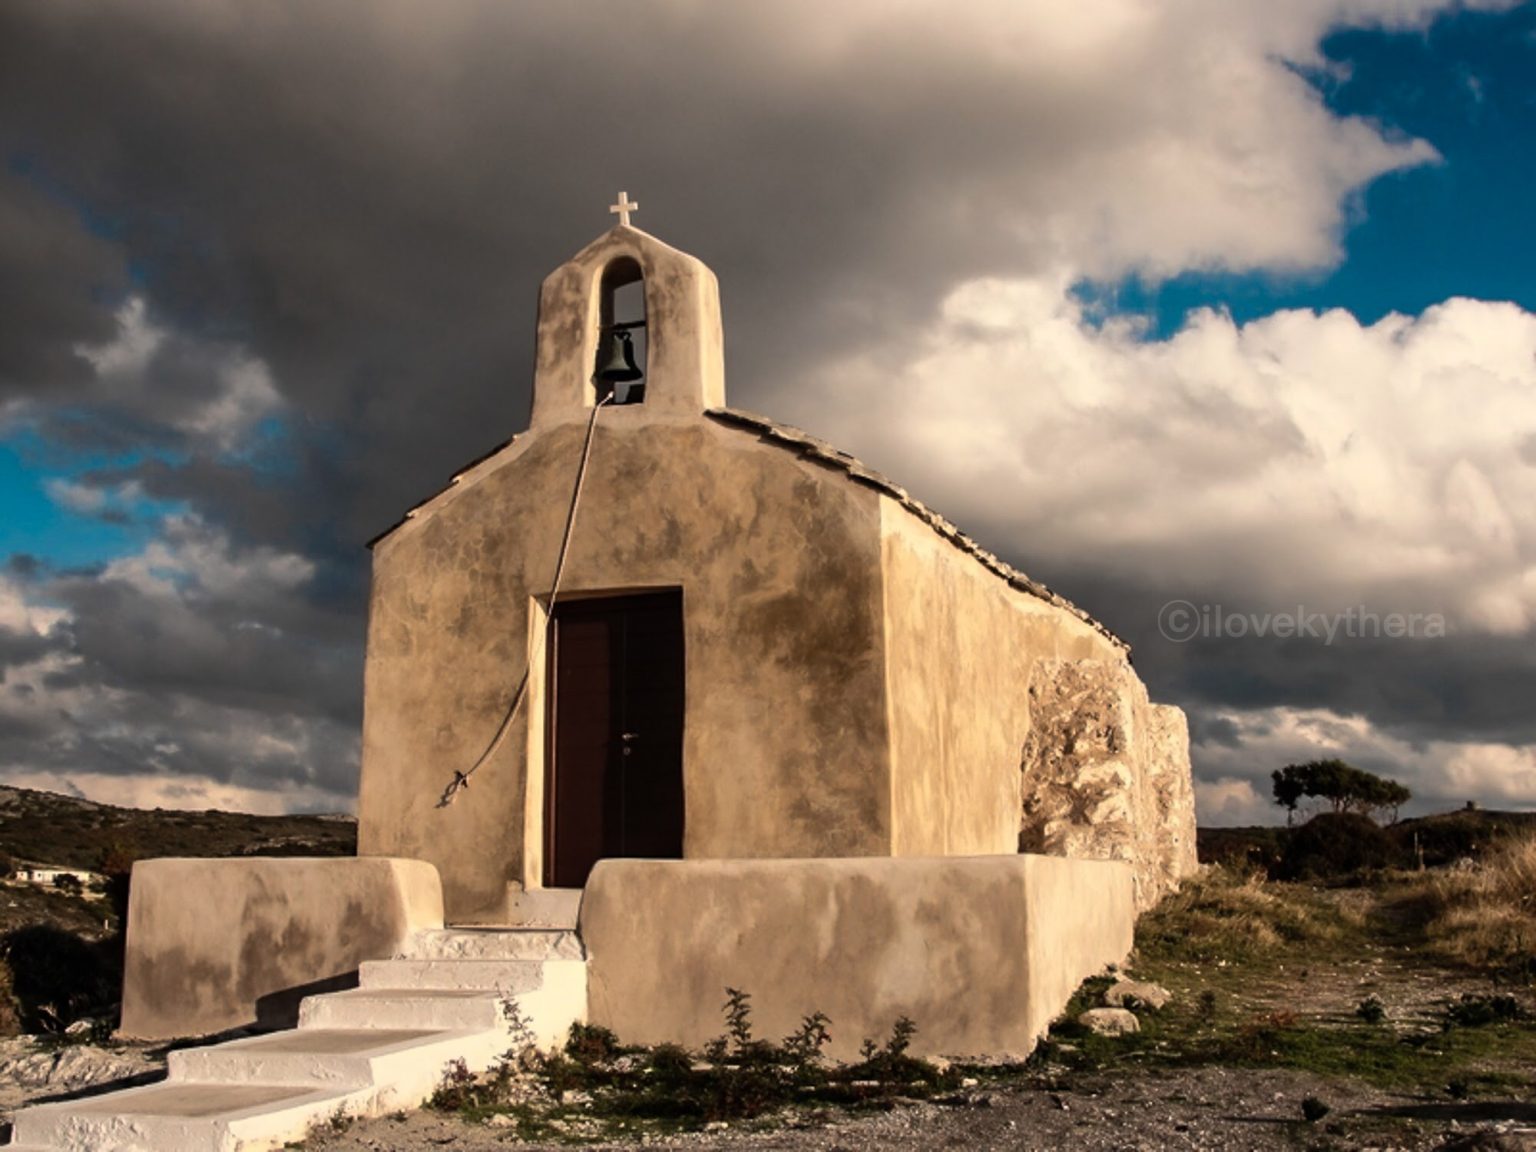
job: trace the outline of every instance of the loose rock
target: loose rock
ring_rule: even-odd
[[[1133,1013],[1123,1008],[1096,1008],[1083,1012],[1079,1017],[1079,1022],[1097,1035],[1114,1036],[1136,1033],[1140,1031],[1140,1025]]]
[[[1127,980],[1122,980],[1111,986],[1104,994],[1104,1001],[1108,1006],[1129,1008],[1144,1007],[1160,1011],[1172,998],[1172,994],[1165,988],[1157,984]]]

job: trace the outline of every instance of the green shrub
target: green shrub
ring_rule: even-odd
[[[33,925],[8,932],[0,941],[0,954],[9,970],[11,988],[24,1030],[34,1033],[58,1033],[77,1020],[115,1013],[121,986],[121,970],[116,952],[116,941],[93,942],[50,925]]]
[[[1357,813],[1342,812],[1320,814],[1287,834],[1275,874],[1276,879],[1336,881],[1355,877],[1364,872],[1397,866],[1404,863],[1394,838],[1368,817]]]
[[[1444,1012],[1445,1026],[1479,1027],[1492,1024],[1512,1022],[1521,1019],[1523,1012],[1517,1000],[1512,995],[1478,995],[1467,993],[1447,1005]]]

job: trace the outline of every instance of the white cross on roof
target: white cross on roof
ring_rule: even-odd
[[[619,222],[621,226],[630,226],[630,213],[639,209],[638,203],[628,201],[628,193],[622,190],[619,194],[619,203],[609,207],[609,212],[619,214]]]

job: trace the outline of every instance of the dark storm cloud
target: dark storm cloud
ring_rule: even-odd
[[[1132,646],[1134,663],[1155,698],[1175,700],[1207,716],[1216,708],[1256,710],[1280,707],[1330,709],[1342,715],[1364,715],[1385,733],[1408,743],[1435,741],[1499,741],[1517,745],[1536,744],[1536,713],[1520,702],[1536,699],[1536,648],[1527,635],[1498,637],[1446,628],[1441,636],[1420,625],[1417,637],[1391,637],[1382,630],[1383,611],[1372,624],[1359,617],[1337,620],[1332,643],[1326,640],[1329,613],[1313,612],[1312,636],[1296,637],[1214,635],[1175,643],[1159,631],[1160,612],[1172,598],[1166,590],[1104,577],[1102,569],[1060,562],[1034,565],[1032,572],[1105,621]],[[1227,615],[1296,615],[1295,609],[1256,601],[1234,580],[1223,608]],[[1199,740],[1231,746],[1239,733],[1230,723],[1209,719],[1195,734]],[[1218,596],[1196,596],[1197,608],[1220,601]]]
[[[537,279],[609,223],[607,200],[621,185],[639,194],[642,226],[679,239],[718,270],[724,283],[733,399],[768,409],[771,390],[836,349],[875,344],[901,356],[903,335],[957,279],[1016,267],[1052,250],[1050,214],[1075,198],[1060,186],[1063,150],[1119,146],[1167,112],[1054,67],[1036,76],[1017,63],[1015,41],[1043,38],[1027,24],[999,28],[995,13],[950,19],[823,16],[772,6],[652,4],[641,14],[584,5],[497,2],[249,5],[160,1],[107,5],[58,0],[8,5],[0,16],[0,102],[7,110],[3,146],[105,219],[165,324],[203,339],[240,342],[264,361],[299,419],[348,430],[340,461],[351,482],[324,497],[341,536],[362,541],[461,461],[523,423]],[[1174,25],[1102,52],[1121,67],[1153,70],[1184,31]],[[218,521],[241,517],[238,494],[191,491]],[[1061,32],[1066,52],[1094,36]],[[24,383],[35,394],[58,386],[43,377]],[[32,346],[29,335],[8,330],[3,339]],[[310,496],[320,485],[301,476],[295,486]]]
[[[167,538],[190,567],[158,592],[120,579],[30,572],[23,594],[67,611],[47,685],[73,711],[75,727],[40,745],[0,738],[0,759],[130,774],[153,762],[161,773],[349,790],[355,747],[367,540],[473,456],[525,425],[538,279],[611,223],[605,206],[620,187],[642,202],[637,224],[703,258],[721,276],[732,403],[782,414],[786,385],[857,349],[896,365],[947,290],[968,277],[1038,271],[1067,256],[1100,275],[1124,267],[1315,267],[1332,255],[1342,194],[1426,151],[1334,125],[1277,56],[1309,49],[1331,17],[1210,13],[1072,56],[1098,32],[1064,11],[1045,29],[983,7],[935,20],[738,4],[334,3],[25,0],[0,9],[0,420],[8,402],[55,448],[117,457],[78,480],[190,508],[205,536]],[[1526,731],[1504,708],[1533,676],[1514,649],[1481,654],[1472,643],[1413,653],[1415,681],[1392,677],[1395,651],[1291,652],[1247,646],[1171,653],[1147,633],[1159,593],[1083,567],[1047,575],[1138,643],[1138,664],[1164,698],[1261,704],[1334,698],[1426,735]],[[1209,186],[1280,172],[1311,191],[1259,189],[1265,224],[1212,225],[1176,181],[1161,216],[1135,201],[1167,166],[1157,148],[1191,117],[1231,106],[1238,117],[1190,139],[1232,139],[1231,158],[1186,152]],[[1197,35],[1228,52],[1260,27],[1295,19],[1297,31],[1250,45],[1229,100],[1214,102],[1185,60]],[[307,578],[204,584],[194,554],[234,568],[290,554],[311,565]],[[1060,33],[1062,62],[1018,62],[1028,45]],[[1250,162],[1259,135],[1314,150]],[[134,360],[124,308],[155,341]],[[810,412],[840,403],[840,380],[818,388]],[[40,658],[33,639],[0,659],[16,668]],[[1115,230],[1135,219],[1146,256]],[[1216,742],[1236,738],[1215,719],[1201,733]],[[1104,251],[1070,250],[1079,232]]]
[[[272,616],[297,615],[312,617],[314,613],[263,613],[255,597],[246,594],[235,604],[147,596],[116,581],[64,580],[47,590],[51,598],[68,607],[75,618],[73,650],[83,661],[54,676],[51,687],[90,684],[196,696],[214,703],[257,711],[289,711],[302,716],[324,716],[349,725],[360,721],[356,687],[361,675],[357,628],[347,629],[347,646],[339,651],[319,644],[305,631],[290,632],[269,622]]]
[[[0,685],[5,682],[6,670],[11,665],[29,663],[38,659],[50,650],[53,645],[46,637],[29,632],[22,633],[0,628]]]
[[[0,628],[0,762],[36,772],[169,779],[181,776],[259,791],[303,789],[335,797],[330,807],[340,807],[355,785],[361,626],[350,606],[332,611],[299,593],[311,577],[308,565],[292,554],[233,550],[225,538],[196,521],[172,520],[162,540],[142,557],[103,570],[51,573],[35,568],[25,586],[25,597],[60,614],[45,630]]]
[[[996,259],[981,234],[935,223],[896,246],[888,240],[944,166],[934,147],[973,168],[1016,131],[1017,108],[991,107],[985,82],[954,91],[970,122],[966,135],[926,132],[944,113],[912,107],[905,76],[876,60],[861,74],[808,83],[756,49],[754,29],[683,7],[657,7],[636,23],[568,5],[89,5],[67,2],[8,5],[0,13],[0,146],[13,165],[0,206],[7,314],[28,322],[0,326],[0,401],[21,400],[38,435],[57,449],[136,457],[81,478],[102,487],[136,482],[148,499],[185,503],[240,546],[295,549],[317,565],[308,584],[259,602],[156,597],[84,574],[39,591],[70,612],[71,663],[52,675],[52,689],[100,710],[102,690],[354,725],[360,700],[359,649],[368,539],[463,462],[525,423],[538,278],[611,223],[605,205],[621,186],[642,200],[641,226],[682,239],[725,278],[733,395],[744,404],[827,348],[850,345],[918,313],[948,279]],[[250,459],[200,431],[194,420],[240,354],[261,362],[282,398],[277,437]],[[138,733],[56,748],[58,764],[129,773],[191,720],[139,712]],[[139,363],[96,372],[77,351],[122,339],[120,309],[130,290],[147,303],[139,319],[160,335]],[[181,754],[160,761],[190,772],[229,771]],[[875,303],[855,311],[823,306],[842,297]]]
[[[71,351],[76,344],[104,339],[114,329],[110,310],[101,306],[126,286],[123,256],[118,246],[87,233],[77,213],[16,172],[20,157],[0,157],[0,299],[0,399],[41,382],[75,383],[88,378],[87,366]]]

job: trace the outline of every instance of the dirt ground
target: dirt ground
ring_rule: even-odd
[[[1070,1085],[1045,1082],[972,1088],[949,1103],[900,1103],[889,1111],[853,1116],[828,1110],[757,1123],[722,1124],[709,1131],[652,1138],[642,1142],[587,1144],[596,1151],[641,1147],[754,1152],[926,1152],[943,1149],[1020,1152],[1160,1152],[1164,1150],[1250,1150],[1254,1152],[1306,1149],[1536,1151],[1536,1103],[1513,1101],[1460,1103],[1382,1092],[1361,1084],[1287,1070],[1194,1068],[1127,1075],[1074,1077]],[[519,1143],[504,1125],[468,1122],[456,1115],[427,1110],[319,1131],[302,1145],[307,1152],[415,1152],[438,1149],[486,1152],[517,1147],[533,1152],[553,1152],[571,1144]],[[0,1100],[7,1112],[23,1103],[59,1098],[130,1075],[152,1072],[159,1062],[144,1050],[74,1048],[38,1051],[26,1041],[10,1041],[0,1053]],[[1328,1101],[1333,1111],[1314,1125],[1300,1119],[1300,1102],[1309,1095]]]
[[[852,1117],[829,1114],[798,1116],[787,1125],[759,1131],[743,1124],[638,1143],[596,1144],[597,1149],[652,1147],[767,1152],[924,1152],[947,1149],[1048,1152],[1067,1148],[1084,1152],[1160,1152],[1166,1150],[1404,1149],[1536,1149],[1536,1104],[1430,1103],[1292,1071],[1202,1068],[1119,1078],[1089,1078],[1055,1091],[1043,1086],[995,1088],[969,1093],[965,1104],[911,1103],[880,1114]],[[316,1135],[304,1147],[327,1152],[410,1152],[438,1148],[479,1152],[516,1147],[547,1152],[570,1145],[516,1143],[504,1127],[474,1124],[431,1111],[355,1124],[345,1131]],[[1300,1101],[1309,1095],[1331,1101],[1333,1111],[1316,1125],[1301,1120]]]

